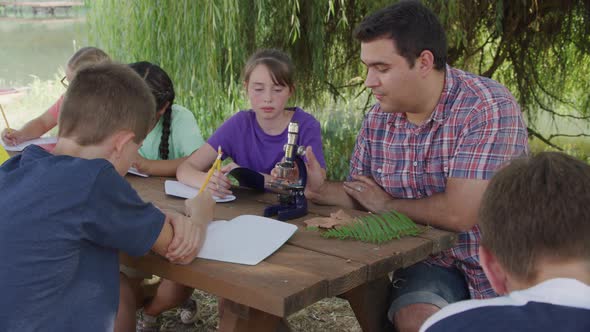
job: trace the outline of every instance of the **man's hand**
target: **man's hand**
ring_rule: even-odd
[[[325,178],[323,170],[321,166],[317,160],[312,150],[311,146],[306,147],[306,153],[305,155],[307,159],[306,167],[307,171],[307,181],[305,189],[305,194],[307,198],[313,199],[320,195],[321,189],[325,182]]]
[[[387,203],[391,201],[392,197],[379,186],[371,177],[359,175],[353,175],[352,177],[354,181],[343,183],[343,187],[346,193],[353,198],[369,211],[378,213],[387,211]]]

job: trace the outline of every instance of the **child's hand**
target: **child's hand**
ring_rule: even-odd
[[[271,170],[270,177],[270,181],[283,181],[290,184],[298,182],[299,178],[299,169],[297,163],[293,163],[294,168],[290,169],[282,169],[277,165]],[[284,161],[284,157],[283,159],[282,163]]]
[[[190,199],[185,200],[185,213],[187,217],[196,222],[208,224],[213,219],[214,209],[216,204],[212,197],[211,193],[207,189],[200,194]]]
[[[22,134],[19,130],[5,128],[2,132],[1,137],[5,144],[12,146],[18,145],[19,144],[25,141],[25,140]]]
[[[239,167],[236,163],[231,163],[221,168],[221,172],[216,170],[212,176],[208,184],[207,189],[210,190],[213,195],[222,198],[228,195],[232,194],[231,187],[231,183],[226,174],[230,172],[234,168]]]
[[[208,190],[191,199],[185,201],[185,207],[187,218],[179,215],[171,215],[171,222],[174,232],[173,238],[168,248],[168,252],[165,256],[172,262],[182,264],[189,264],[196,256],[203,243],[207,225],[212,221],[213,217],[215,202]]]
[[[187,260],[192,261],[196,255],[197,251],[197,247],[200,243],[199,239],[203,236],[198,232],[202,231],[199,226],[200,225],[189,220],[184,216],[177,213],[168,213],[170,219],[170,223],[173,229],[173,237],[171,242],[168,247],[165,257],[172,262],[178,262]]]
[[[138,154],[135,158],[135,159],[132,163],[132,167],[134,167],[138,172],[150,175],[150,169],[151,171],[150,164],[150,160],[144,158],[140,155]]]

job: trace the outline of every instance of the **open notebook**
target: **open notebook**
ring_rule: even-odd
[[[138,171],[135,167],[131,167],[128,169],[128,173],[131,174],[142,177],[149,177],[149,175],[147,174],[142,173]]]
[[[206,239],[198,255],[201,258],[248,265],[256,265],[278,249],[294,234],[297,229],[295,225],[268,218],[252,215],[241,215],[229,221],[214,221],[208,226]]]
[[[199,188],[191,187],[177,181],[171,180],[165,180],[165,193],[169,195],[189,199],[194,197],[199,193]],[[223,203],[232,201],[236,199],[236,196],[232,195],[228,195],[222,198],[221,197],[213,196],[214,200],[218,203]]]

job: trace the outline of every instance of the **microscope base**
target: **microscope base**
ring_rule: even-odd
[[[292,207],[294,206],[287,206],[279,204],[266,207],[264,211],[264,217],[270,217],[277,215],[277,220],[284,221],[294,219],[305,216],[307,213],[307,203],[306,200],[303,206]]]

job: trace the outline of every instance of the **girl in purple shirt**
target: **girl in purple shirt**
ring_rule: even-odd
[[[287,140],[287,129],[289,122],[294,121],[299,123],[299,145],[311,147],[321,166],[325,170],[325,164],[322,148],[320,124],[315,118],[298,107],[290,108],[284,107],[294,91],[293,74],[293,65],[289,57],[283,52],[272,48],[256,52],[247,62],[244,71],[244,83],[251,106],[250,110],[239,111],[221,125],[205,144],[180,165],[177,171],[177,178],[184,183],[198,188],[205,181],[207,172],[217,157],[217,148],[221,146],[224,158],[231,157],[233,161],[211,177],[208,187],[214,195],[221,197],[231,194],[230,183],[225,175],[235,167],[246,167],[263,174],[267,183],[270,179],[270,172],[284,156],[283,147]]]

